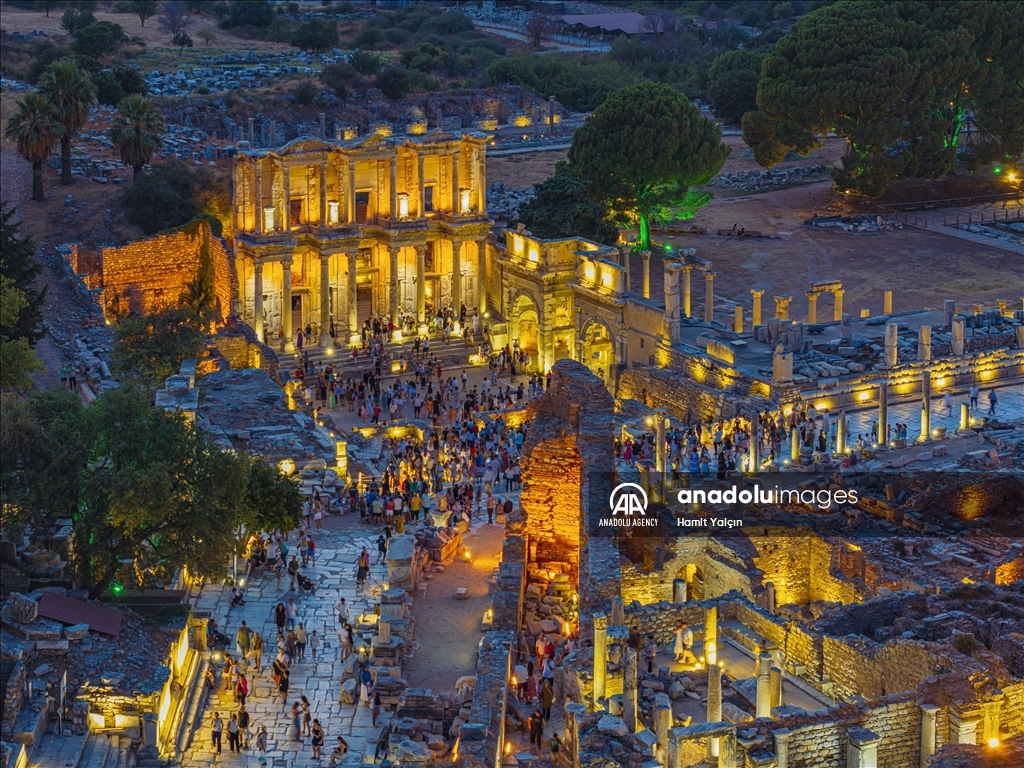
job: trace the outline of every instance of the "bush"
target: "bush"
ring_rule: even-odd
[[[410,82],[408,73],[403,69],[395,67],[388,67],[381,72],[376,81],[377,86],[389,99],[398,100],[404,97],[410,88]]]
[[[324,23],[315,19],[307,23],[300,25],[293,33],[290,43],[293,47],[312,53],[318,53],[338,45],[339,41],[337,22]]]
[[[274,9],[269,0],[247,0],[243,2],[234,2],[230,4],[228,13],[222,24],[225,28],[232,28],[238,26],[251,26],[263,28],[269,27],[276,17]]]
[[[956,651],[966,656],[971,656],[978,645],[973,635],[961,634],[954,637],[953,645]]]
[[[126,42],[128,38],[123,29],[120,25],[107,21],[97,21],[75,33],[75,41],[72,46],[75,53],[84,56],[100,59],[107,55],[114,53],[122,42]]]
[[[307,106],[313,103],[318,97],[320,93],[313,80],[308,79],[303,81],[292,90],[291,94],[299,104]]]
[[[385,35],[387,42],[393,45],[400,46],[408,42],[411,37],[411,33],[404,29],[398,28],[386,30]]]
[[[215,213],[225,206],[225,200],[229,201],[229,192],[226,184],[205,167],[201,166],[194,171],[182,161],[171,161],[155,166],[152,172],[140,175],[137,181],[123,193],[122,202],[129,222],[138,226],[148,235],[159,231],[184,224],[203,212]]]
[[[28,69],[25,78],[29,84],[35,85],[38,80],[49,65],[55,61],[71,54],[70,48],[58,46],[48,41],[43,41],[36,46],[35,53],[35,57]]]
[[[372,76],[379,74],[387,61],[381,55],[365,51],[357,50],[349,56],[349,63],[356,72],[363,75]]]
[[[505,85],[518,85],[530,89],[536,88],[538,84],[536,76],[529,60],[522,57],[508,57],[495,60],[486,68],[487,84],[492,86]]]
[[[210,88],[204,85],[200,85],[195,89],[195,93],[199,95],[206,95],[210,93]]]
[[[437,91],[441,89],[441,84],[438,78],[430,74],[413,70],[407,72],[409,79],[409,91]]]
[[[99,104],[110,106],[116,106],[125,96],[124,92],[111,70],[104,70],[92,75],[93,82],[96,87],[97,100]]]
[[[282,17],[276,17],[266,29],[266,39],[275,42],[281,42],[286,43],[291,40],[295,27],[295,23]]]
[[[339,98],[346,98],[350,93],[364,90],[368,85],[368,80],[354,69],[348,62],[340,62],[325,67],[320,76],[320,80],[326,87],[331,88]]]
[[[359,48],[369,50],[375,50],[385,44],[387,39],[384,31],[376,27],[367,26],[354,38],[354,45]]]

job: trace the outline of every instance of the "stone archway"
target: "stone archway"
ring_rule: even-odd
[[[520,293],[514,298],[509,315],[509,336],[510,344],[518,341],[520,349],[528,354],[530,358],[530,370],[537,370],[540,363],[539,351],[541,347],[540,315],[537,303],[529,293]]]
[[[590,318],[583,327],[580,336],[580,346],[581,362],[589,368],[597,377],[607,384],[609,373],[616,363],[615,346],[615,340],[609,328],[604,322]]]

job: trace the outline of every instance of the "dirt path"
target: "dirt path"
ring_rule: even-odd
[[[428,582],[426,597],[415,596],[413,611],[416,620],[415,637],[417,648],[411,661],[406,665],[404,676],[411,687],[429,688],[436,692],[453,689],[459,676],[475,674],[478,644],[482,633],[480,623],[484,613],[491,605],[486,581],[497,564],[502,544],[503,526],[485,523],[474,525],[472,530],[462,538],[471,559],[460,558]],[[459,587],[465,587],[471,596],[465,600],[456,599],[455,594]]]

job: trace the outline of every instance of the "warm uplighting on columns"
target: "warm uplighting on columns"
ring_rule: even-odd
[[[409,219],[409,194],[404,192],[397,195],[398,211],[398,219]]]
[[[327,205],[328,207],[328,222],[330,226],[337,226],[339,222],[340,212],[340,205],[339,201],[328,201]]]
[[[466,214],[470,213],[470,200],[471,190],[467,188],[461,188],[459,192],[459,205],[461,214]]]

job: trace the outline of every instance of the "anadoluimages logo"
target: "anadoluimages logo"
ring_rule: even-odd
[[[642,487],[634,483],[621,483],[612,490],[609,501],[610,510],[613,516],[620,514],[631,517],[635,514],[646,515],[648,500],[646,493]]]

